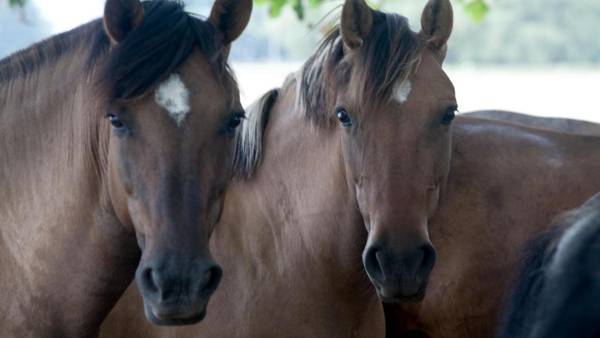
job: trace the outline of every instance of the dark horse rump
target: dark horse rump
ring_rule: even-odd
[[[567,337],[590,338],[600,336],[600,272],[597,261],[600,257],[600,193],[583,206],[560,217],[552,228],[531,241],[524,256],[524,266],[516,285],[500,331],[499,338],[518,338]]]

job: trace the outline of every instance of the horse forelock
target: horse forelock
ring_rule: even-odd
[[[106,62],[103,66],[99,75],[100,87],[111,102],[131,100],[144,95],[170,77],[192,54],[195,50],[199,50],[209,63],[216,78],[225,88],[229,92],[236,88],[237,84],[227,62],[227,48],[223,44],[223,36],[213,25],[185,11],[184,6],[180,1],[172,1],[157,0],[143,2],[145,16],[142,24],[134,30],[121,42],[110,51]]]
[[[320,125],[328,125],[335,104],[336,92],[347,87],[353,75],[357,78],[353,80],[357,85],[351,89],[357,92],[358,105],[376,106],[385,103],[398,94],[397,89],[402,87],[404,95],[410,92],[405,90],[408,79],[418,66],[421,54],[421,42],[417,34],[411,31],[406,18],[399,15],[374,11],[374,17],[373,28],[361,47],[353,53],[351,63],[346,57],[339,27],[331,31],[324,39],[316,51],[303,66],[299,89],[301,106],[309,119]]]

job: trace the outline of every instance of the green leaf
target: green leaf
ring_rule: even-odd
[[[303,5],[302,0],[294,0],[292,7],[298,18],[298,19],[303,20],[304,20],[304,14],[305,14]]]
[[[28,0],[9,0],[9,6],[12,7],[24,7],[27,1]]]
[[[467,13],[475,23],[481,23],[489,11],[489,5],[483,0],[474,0],[465,4],[464,8]]]
[[[313,8],[315,8],[322,4],[323,1],[321,0],[309,0],[309,5]]]
[[[285,0],[269,0],[270,5],[269,12],[270,16],[274,17],[278,17],[280,15],[283,8],[286,5],[287,1]]]
[[[304,20],[306,15],[305,0],[254,0],[257,5],[269,5],[269,12],[270,16],[275,17],[280,16],[282,11],[285,7],[289,5],[296,15],[300,20]],[[308,5],[313,8],[320,6],[323,2],[323,0],[308,0]]]
[[[276,17],[280,16],[282,11],[286,6],[290,6],[296,15],[300,20],[304,20],[306,17],[306,4],[312,8],[316,8],[320,6],[324,3],[324,0],[254,0],[257,5],[269,5],[269,13],[272,17]],[[465,11],[474,22],[479,23],[483,20],[490,10],[487,0],[456,0],[463,7]],[[8,0],[12,3],[21,3],[28,0]]]

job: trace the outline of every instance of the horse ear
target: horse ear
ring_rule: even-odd
[[[371,31],[373,24],[373,11],[364,0],[346,0],[343,8],[341,22],[341,32],[342,38],[346,46],[350,49],[355,49],[360,47]]]
[[[105,5],[104,14],[104,24],[105,30],[113,43],[121,42],[129,33],[139,26],[140,26],[144,18],[144,10],[140,1],[138,0],[107,0]]]
[[[224,43],[228,45],[238,38],[244,30],[249,22],[252,10],[253,4],[252,0],[216,0],[211,11],[208,21],[218,29],[224,35]]]
[[[422,14],[421,22],[422,26],[421,36],[424,38],[427,43],[428,47],[438,54],[441,62],[445,58],[447,47],[447,43],[452,31],[453,25],[453,11],[452,6],[449,0],[429,0]]]

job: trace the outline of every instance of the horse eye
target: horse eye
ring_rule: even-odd
[[[442,118],[442,119],[441,123],[444,125],[450,125],[455,118],[456,116],[456,108],[452,108],[447,110]]]
[[[233,134],[235,131],[242,123],[245,118],[244,114],[234,114],[230,116],[225,124],[225,130],[227,134]]]
[[[117,116],[113,114],[109,114],[108,117],[109,121],[114,128],[117,129],[122,129],[126,126],[125,125]]]
[[[336,114],[338,119],[342,125],[342,126],[347,127],[351,127],[353,123],[352,124],[352,120],[346,110],[342,108],[338,108]]]
[[[235,116],[231,118],[228,123],[228,128],[231,129],[237,129],[241,124],[243,120],[244,119],[240,116]]]

